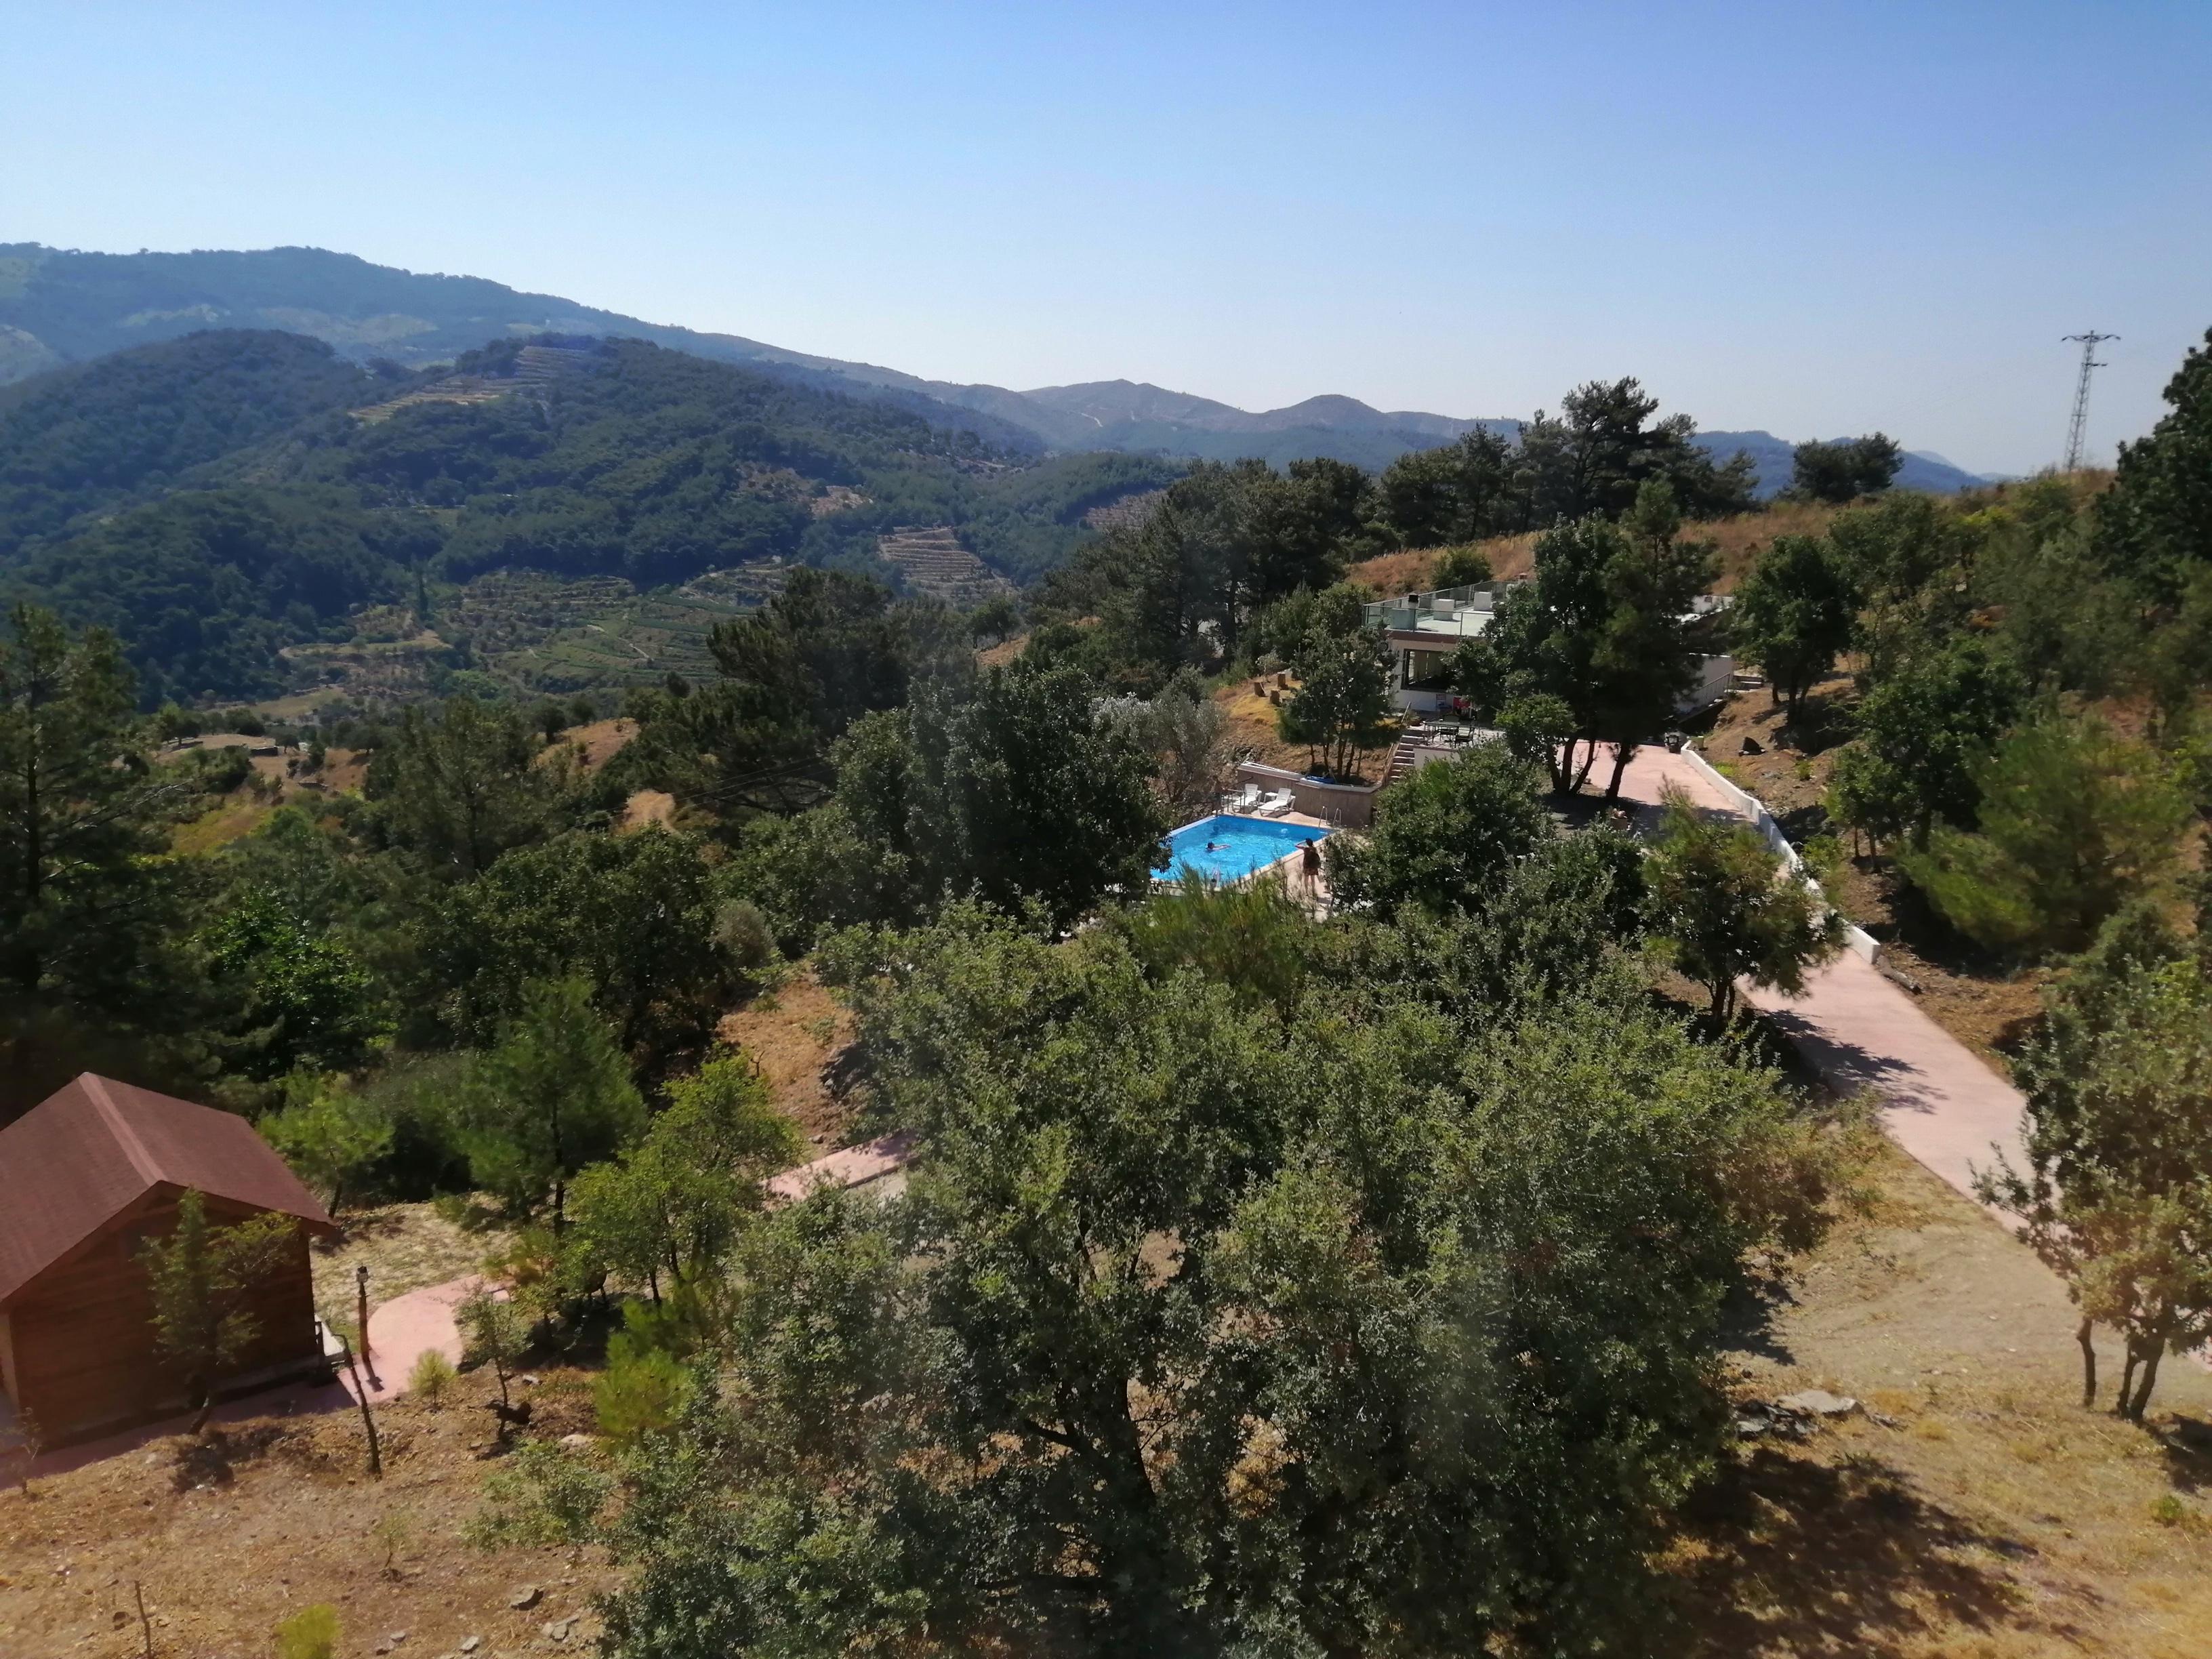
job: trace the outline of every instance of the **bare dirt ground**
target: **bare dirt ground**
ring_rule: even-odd
[[[560,739],[578,751],[584,771],[590,772],[599,769],[635,736],[638,729],[635,720],[618,717],[567,729]]]
[[[2185,1359],[2168,1358],[2143,1428],[2081,1407],[2074,1315],[2057,1279],[1983,1212],[1885,1143],[1875,1175],[1875,1206],[1796,1266],[1767,1333],[1738,1356],[1737,1398],[1767,1400],[1811,1386],[1859,1399],[1866,1409],[1802,1442],[1745,1440],[1735,1468],[1699,1501],[1668,1559],[1682,1632],[1665,1650],[1698,1659],[1759,1656],[1977,1656],[1981,1659],[2094,1654],[2175,1659],[2212,1653],[2212,1375]],[[2106,1402],[2118,1370],[2113,1342],[2102,1342]]]
[[[224,1424],[220,1453],[179,1435],[34,1484],[32,1497],[0,1492],[0,1651],[11,1659],[137,1659],[143,1651],[133,1586],[141,1586],[157,1659],[258,1659],[273,1651],[274,1626],[307,1604],[333,1603],[343,1622],[338,1653],[441,1659],[477,1636],[476,1659],[590,1650],[599,1626],[590,1600],[614,1579],[595,1552],[518,1547],[485,1553],[463,1540],[462,1525],[477,1509],[492,1420],[483,1404],[495,1395],[488,1373],[470,1373],[440,1411],[406,1401],[379,1408],[386,1474],[380,1481],[366,1476],[362,1425],[351,1410]],[[592,1427],[586,1376],[548,1370],[532,1389],[533,1434],[553,1437]],[[584,1615],[558,1645],[545,1628],[572,1614]],[[509,1605],[532,1586],[538,1594],[526,1608]]]
[[[648,789],[634,792],[627,799],[619,827],[623,831],[638,830],[651,824],[672,825],[677,817],[678,804],[674,797],[666,792]]]
[[[850,1012],[809,975],[801,975],[775,991],[723,1018],[717,1031],[723,1042],[735,1045],[757,1066],[771,1090],[775,1104],[798,1126],[811,1146],[825,1151],[844,1146],[851,1137],[853,1107],[834,1086],[837,1063],[852,1041],[854,1024]]]

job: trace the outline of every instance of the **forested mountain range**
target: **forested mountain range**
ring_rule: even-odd
[[[317,248],[102,254],[0,244],[0,383],[137,344],[217,326],[276,329],[323,339],[357,362],[381,359],[410,369],[447,362],[490,339],[556,332],[627,337],[902,408],[939,425],[964,429],[1006,451],[1115,450],[1225,460],[1255,456],[1279,467],[1297,458],[1328,457],[1378,470],[1401,454],[1449,441],[1478,427],[1512,434],[1518,422],[1376,410],[1348,396],[1324,395],[1259,413],[1147,384],[1116,380],[1024,390],[923,379],[884,367],[793,351],[741,337],[653,324],[553,295],[521,292],[482,278],[412,273]],[[1705,434],[1705,445],[1723,461],[1740,445],[1753,452],[1765,496],[1788,484],[1788,443],[1763,432]],[[1898,481],[1903,486],[1949,492],[1982,481],[1929,455],[1911,455]]]
[[[1168,483],[1178,469],[1155,459],[1101,453],[1048,458],[1011,453],[907,411],[631,340],[500,341],[460,356],[451,374],[359,368],[319,341],[267,331],[214,331],[140,347],[34,377],[0,393],[0,590],[27,593],[120,634],[148,699],[260,696],[287,689],[287,648],[349,638],[360,608],[406,601],[422,618],[429,592],[500,568],[523,568],[570,578],[616,578],[637,592],[685,583],[711,570],[797,562],[890,574],[876,554],[881,532],[906,525],[947,526],[999,572],[1025,580],[1060,563],[1088,533],[1081,520],[1090,507]]]

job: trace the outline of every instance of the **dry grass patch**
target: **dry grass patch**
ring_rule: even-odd
[[[854,1022],[851,1012],[808,973],[722,1018],[717,1031],[722,1042],[736,1046],[756,1065],[769,1087],[775,1105],[799,1128],[812,1146],[824,1151],[843,1146],[849,1138],[853,1110],[837,1080],[838,1066],[853,1039]]]
[[[635,720],[617,717],[570,728],[562,733],[562,741],[572,748],[584,772],[595,772],[636,736],[638,727]]]
[[[2212,1612],[2212,1374],[2169,1360],[2146,1429],[2081,1407],[2073,1313],[2057,1281],[1990,1218],[1894,1149],[1884,1147],[1873,1214],[1847,1225],[1801,1265],[1765,1334],[1737,1356],[1739,1395],[1764,1399],[1815,1385],[1856,1397],[1891,1423],[1861,1413],[1801,1443],[1747,1441],[1728,1473],[1700,1501],[1665,1560],[1680,1629],[1666,1650],[1690,1656],[1977,1654],[1992,1659],[2105,1652],[2177,1659],[2206,1652]]]
[[[384,1304],[412,1290],[441,1284],[479,1271],[485,1258],[499,1251],[508,1240],[507,1230],[489,1222],[480,1206],[469,1207],[470,1225],[461,1225],[433,1202],[390,1204],[343,1212],[337,1218],[342,1232],[336,1239],[316,1241],[310,1253],[317,1306],[326,1320],[350,1329],[356,1309],[356,1268],[368,1266],[372,1306]]]

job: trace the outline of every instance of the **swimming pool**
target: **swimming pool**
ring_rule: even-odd
[[[1159,880],[1178,880],[1187,869],[1215,884],[1231,884],[1295,852],[1302,842],[1323,839],[1330,832],[1319,827],[1221,813],[1181,827],[1171,833],[1167,872]]]

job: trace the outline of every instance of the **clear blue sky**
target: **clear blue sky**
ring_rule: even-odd
[[[472,273],[635,314],[942,377],[1018,386],[1125,376],[1263,408],[1323,392],[1460,415],[1525,414],[1583,378],[1632,373],[1706,428],[1764,427],[1794,439],[1881,428],[1978,470],[2031,471],[2061,447],[2074,364],[2061,334],[2115,330],[2091,422],[2100,453],[2154,420],[2159,387],[2212,320],[2212,4],[1678,4],[1008,6],[569,4],[19,4],[0,10],[0,238],[112,251],[313,244],[418,270]]]

